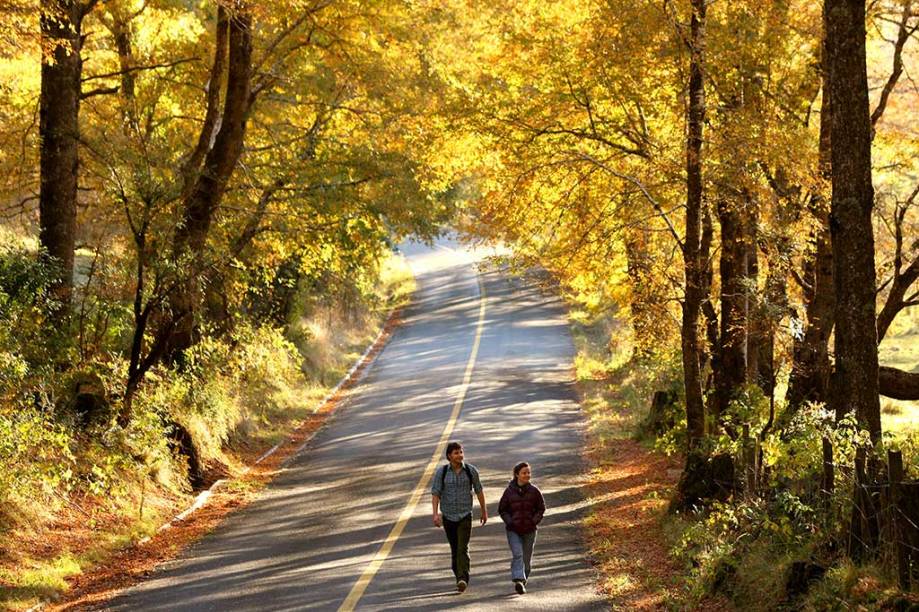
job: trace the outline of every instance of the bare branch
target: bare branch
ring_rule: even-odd
[[[636,186],[641,192],[645,198],[659,214],[666,224],[672,236],[681,249],[683,248],[683,243],[672,222],[663,209],[659,202],[652,196],[643,183],[633,176],[617,171],[601,161],[588,154],[581,152],[574,152],[575,156],[596,165],[608,173],[616,177],[629,182]]]
[[[113,86],[115,87],[99,88],[85,92],[80,92],[80,99],[83,100],[96,96],[101,95],[108,95],[117,93],[121,90],[119,86]]]
[[[893,65],[891,73],[882,90],[878,104],[871,116],[872,138],[874,134],[874,129],[878,121],[882,116],[886,108],[890,95],[895,87],[903,71],[903,65],[902,54],[905,44],[911,35],[917,31],[919,24],[910,28],[908,24],[911,14],[912,0],[908,0],[903,6],[903,10],[899,24],[897,39],[894,45]]]
[[[140,71],[160,69],[163,68],[171,68],[186,63],[200,61],[199,57],[190,57],[168,62],[138,66],[133,66],[129,68],[117,71],[95,75],[88,76],[81,79],[83,83],[94,80],[118,77],[127,74]]]

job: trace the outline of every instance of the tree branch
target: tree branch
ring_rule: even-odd
[[[894,46],[893,64],[891,73],[882,90],[880,98],[877,106],[871,115],[872,138],[874,134],[874,129],[878,121],[882,116],[886,108],[890,95],[903,71],[902,51],[908,39],[918,29],[919,25],[909,28],[908,23],[911,16],[912,0],[908,0],[903,6],[903,10],[899,24],[897,39]]]
[[[588,154],[581,152],[574,152],[575,155],[582,160],[587,161],[597,166],[608,173],[616,177],[631,183],[637,187],[646,199],[665,222],[672,236],[681,249],[683,248],[683,243],[673,224],[665,212],[660,204],[650,193],[641,181],[630,175],[618,171],[612,168]]]
[[[198,61],[201,59],[197,57],[191,57],[168,62],[138,66],[135,66],[117,71],[95,75],[88,76],[81,79],[82,83],[88,82],[94,80],[118,77],[127,74],[140,71],[174,67],[186,63]]]
[[[120,86],[115,86],[113,87],[103,88],[99,88],[85,92],[80,92],[80,100],[84,100],[95,96],[102,95],[108,95],[118,93],[120,90]]]

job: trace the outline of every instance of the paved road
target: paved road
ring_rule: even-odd
[[[267,489],[260,499],[232,517],[179,558],[158,569],[151,578],[112,601],[109,607],[120,610],[337,610],[381,547],[426,469],[461,390],[480,316],[480,287],[472,254],[445,240],[433,248],[411,244],[404,248],[418,280],[417,295],[402,324],[351,396],[309,446]],[[580,418],[571,383],[572,345],[562,307],[533,285],[494,271],[480,275],[487,301],[480,345],[460,416],[451,438],[464,441],[467,460],[480,469],[492,519],[483,527],[474,522],[471,550],[473,567],[470,588],[462,595],[455,591],[445,536],[431,524],[429,493],[424,494],[398,540],[356,605],[358,610],[604,610],[610,607],[595,590],[596,577],[587,562],[576,522],[583,510],[578,484],[581,439]],[[514,463],[529,460],[549,508],[539,533],[528,595],[515,595],[509,577],[509,552],[496,506]]]

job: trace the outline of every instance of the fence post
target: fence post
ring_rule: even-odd
[[[901,590],[906,591],[910,590],[910,552],[904,540],[906,534],[903,528],[903,518],[900,506],[901,492],[901,484],[904,476],[903,471],[902,452],[889,450],[888,455],[888,469],[890,490],[892,522],[897,560],[899,585]]]

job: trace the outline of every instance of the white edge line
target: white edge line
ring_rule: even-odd
[[[374,361],[372,360],[364,364],[365,361],[374,348],[378,346],[389,324],[398,310],[394,308],[388,315],[376,337],[339,382],[326,395],[317,406],[315,411],[319,410],[325,406],[345,383],[349,382],[354,376],[356,371],[362,364],[368,366]],[[159,533],[173,527],[174,523],[181,522],[204,505],[218,486],[226,482],[226,479],[218,479],[206,490],[201,492],[190,507],[178,514],[170,520],[159,527],[155,533]],[[279,449],[284,444],[283,440],[267,451],[254,462],[253,466],[262,462]],[[313,437],[309,436],[302,445],[297,448],[285,462],[284,465],[303,450]],[[143,545],[151,540],[151,535],[138,540],[137,545]],[[26,612],[35,612],[43,608],[44,604],[38,604]],[[243,476],[250,471],[251,467],[243,470]]]
[[[376,337],[343,377],[326,395],[313,412],[319,410],[327,404],[342,386],[354,377],[356,371],[362,364],[367,366],[363,372],[367,372],[371,364],[375,361],[376,357],[365,364],[363,363],[380,342],[387,327],[395,315],[398,309],[393,307]],[[204,505],[218,486],[226,482],[226,479],[218,479],[209,488],[198,495],[191,506],[162,525],[155,531],[158,533],[170,529],[174,523],[183,521],[196,510]],[[314,432],[281,465],[285,466],[305,448],[315,434]],[[258,464],[270,456],[284,444],[283,440],[267,451],[254,462],[253,466]],[[25,612],[38,612],[44,608],[47,602],[40,602]],[[151,535],[138,540],[137,545],[143,545],[152,540]],[[243,476],[250,471],[251,467],[243,470]]]

